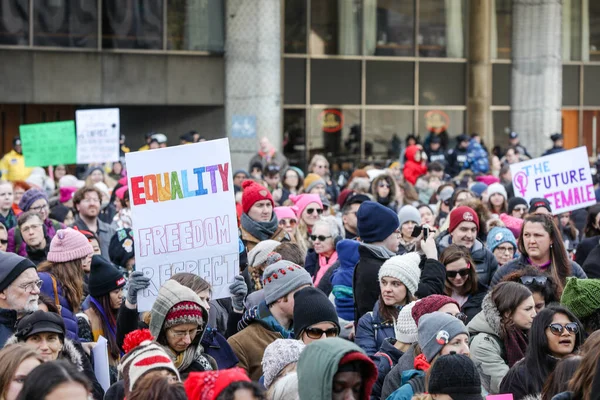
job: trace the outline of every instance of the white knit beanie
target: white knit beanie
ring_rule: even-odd
[[[395,336],[397,340],[403,343],[411,344],[418,341],[418,328],[411,314],[413,306],[420,300],[416,300],[404,306],[400,311],[395,326]]]
[[[248,254],[248,265],[251,267],[256,267],[261,265],[266,262],[268,255],[277,247],[281,244],[279,241],[271,240],[265,240],[258,243]]]
[[[488,198],[489,198],[494,194],[500,194],[506,199],[508,198],[507,193],[505,188],[502,184],[498,183],[494,183],[487,187]]]
[[[296,363],[298,360],[301,353],[305,346],[302,341],[293,339],[277,339],[267,346],[264,352],[261,364],[262,364],[265,388],[269,388],[275,379],[285,367],[292,363]]]
[[[398,256],[394,256],[384,262],[379,271],[378,277],[380,282],[383,277],[391,277],[399,280],[404,284],[411,295],[414,295],[417,289],[421,273],[419,266],[421,259],[420,255],[414,251],[406,254]]]

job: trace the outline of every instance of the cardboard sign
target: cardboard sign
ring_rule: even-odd
[[[76,116],[77,140],[77,164],[97,163],[114,162],[119,160],[120,118],[118,108],[104,109],[76,110]]]
[[[595,190],[589,166],[587,151],[584,146],[574,149],[534,159],[511,165],[512,181],[515,196],[524,197],[528,202],[533,198],[545,198],[550,202],[554,215],[590,206],[596,204]]]
[[[138,293],[138,311],[150,310],[161,286],[173,275],[180,272],[187,272],[199,275],[211,284],[214,299],[230,296],[228,287],[239,272],[239,246],[233,182],[228,138],[200,143],[126,154],[132,215],[136,261],[136,269],[151,279],[150,287]]]
[[[107,350],[108,343],[107,339],[102,336],[99,336],[96,344],[92,350],[94,363],[94,372],[99,384],[100,384],[106,392],[110,387],[110,373],[108,355],[108,348]]]
[[[75,164],[76,160],[76,145],[75,126],[74,121],[56,122],[21,125],[19,129],[25,163],[25,167],[44,167],[53,165],[68,164]]]

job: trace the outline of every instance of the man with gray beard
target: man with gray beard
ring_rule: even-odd
[[[36,267],[32,261],[28,259],[12,253],[0,252],[0,348],[2,348],[9,337],[13,335],[15,326],[18,319],[30,312],[38,310],[38,299],[42,282],[39,278],[36,271]]]

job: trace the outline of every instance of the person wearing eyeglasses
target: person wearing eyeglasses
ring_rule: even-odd
[[[513,260],[517,254],[516,252],[517,246],[516,239],[512,232],[508,229],[503,227],[494,227],[488,232],[486,244],[488,249],[492,252],[498,263],[499,267]]]
[[[488,393],[493,394],[504,393],[499,390],[501,382],[511,367],[524,357],[528,344],[528,333],[536,316],[535,304],[531,291],[524,285],[514,282],[501,282],[492,289],[484,298],[482,304],[482,311],[475,316],[468,325],[469,332],[472,338],[470,346],[471,357],[477,366],[483,386]]]
[[[529,208],[529,205],[525,199],[520,197],[512,197],[508,202],[508,208],[507,213],[513,217],[523,219]]]
[[[421,353],[415,358],[413,368],[404,372],[402,385],[386,399],[391,400],[411,400],[414,395],[425,393],[425,375],[441,355],[456,354],[470,355],[469,342],[469,334],[463,322],[453,316],[440,312],[433,312],[420,318],[418,325],[418,343]]]
[[[75,193],[73,197],[73,203],[77,214],[74,225],[79,229],[92,232],[98,237],[100,244],[101,254],[106,260],[110,260],[109,251],[109,246],[111,238],[116,232],[114,228],[99,218],[102,208],[102,192],[97,188],[93,186],[84,186]]]
[[[19,207],[23,212],[30,211],[38,213],[45,227],[47,237],[52,239],[58,230],[66,227],[64,224],[49,218],[48,196],[44,191],[32,188],[26,191],[19,202]],[[26,246],[18,226],[9,229],[8,235],[8,242],[7,251],[14,252],[24,257],[27,256]]]
[[[340,333],[340,327],[335,307],[325,294],[315,287],[306,287],[294,293],[294,302],[293,329],[296,339],[301,341],[306,345],[321,339],[333,337],[338,337]]]
[[[18,226],[24,241],[26,245],[27,257],[28,258],[37,265],[46,260],[50,245],[50,238],[47,237],[45,233],[45,228],[39,214],[32,211],[28,211],[19,215],[18,220]]]
[[[529,333],[529,345],[525,357],[511,368],[500,385],[500,393],[512,393],[515,400],[521,400],[528,396],[536,396],[540,395],[545,382],[560,360],[567,356],[576,352],[583,343],[583,330],[580,322],[574,314],[566,308],[558,305],[551,305],[539,313],[534,320]]]
[[[37,310],[41,283],[37,273],[35,264],[30,260],[12,253],[4,252],[0,252],[0,348],[4,346],[7,339],[13,334],[17,320],[27,313],[32,312]]]
[[[283,228],[291,237],[295,237],[296,235],[298,220],[296,215],[294,211],[291,207],[283,206],[281,207],[275,207],[274,211],[277,217],[279,226]]]
[[[487,292],[488,288],[479,282],[472,258],[469,251],[463,246],[452,244],[444,250],[440,257],[440,261],[446,268],[445,294],[454,299],[458,304],[462,313],[466,315],[465,323],[470,322],[473,317],[481,311],[481,304]]]
[[[371,185],[371,192],[375,201],[389,208],[393,211],[397,212],[399,208],[398,196],[399,189],[391,176],[386,174],[381,174],[374,179]]]
[[[315,223],[320,220],[323,213],[323,206],[321,198],[318,194],[302,194],[298,195],[290,195],[290,199],[294,204],[293,208],[299,221],[295,240],[305,255],[309,248],[312,248],[309,238]]]
[[[315,286],[319,285],[319,283],[328,270],[335,264],[337,265],[338,255],[336,249],[336,241],[339,241],[343,236],[335,217],[329,216],[321,219],[314,224],[309,239],[312,244],[313,248],[308,250],[305,261],[304,268],[312,275]]]

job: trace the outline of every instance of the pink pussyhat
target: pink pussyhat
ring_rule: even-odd
[[[502,213],[499,217],[500,219],[505,225],[513,234],[516,238],[518,238],[520,234],[522,227],[524,221],[522,219],[508,215],[509,214]]]
[[[317,203],[321,208],[323,207],[321,199],[318,194],[302,194],[300,195],[290,195],[289,197],[294,203],[294,207],[291,208],[295,211],[297,217],[300,218],[304,210],[309,204],[313,203]]]
[[[297,220],[297,217],[292,207],[282,206],[280,207],[275,207],[274,210],[278,220],[279,221],[283,219],[292,219]]]
[[[60,203],[64,203],[72,199],[72,198],[74,194],[78,189],[77,187],[61,187],[59,190],[59,195],[60,195],[59,199]]]
[[[123,200],[125,192],[128,190],[128,186],[123,186],[121,187],[115,191],[116,195],[119,199]]]

